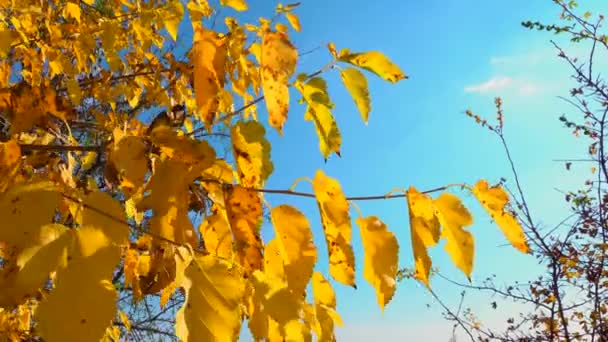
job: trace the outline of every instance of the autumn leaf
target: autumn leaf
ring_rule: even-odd
[[[437,210],[437,216],[443,228],[441,235],[446,238],[447,242],[445,248],[455,265],[469,278],[472,272],[474,256],[474,239],[472,234],[463,228],[473,223],[472,217],[467,209],[457,197],[448,193],[444,193],[434,201],[434,205]]]
[[[305,120],[313,121],[319,140],[319,147],[326,160],[332,152],[340,155],[341,136],[334,118],[330,111],[333,107],[327,91],[327,86],[325,81],[321,78],[315,77],[304,83],[300,78],[296,83],[296,87],[302,94],[308,105],[305,115]]]
[[[4,192],[14,176],[17,171],[21,161],[21,150],[16,140],[13,139],[6,142],[0,143],[0,192]]]
[[[294,72],[298,58],[297,50],[292,44],[284,33],[279,32],[265,31],[262,37],[262,43],[260,55],[261,73],[261,81],[269,116],[269,122],[281,135],[284,123],[287,119],[287,115],[289,104],[289,93],[287,84],[288,80]]]
[[[174,0],[169,2],[170,6],[168,9],[167,13],[164,17],[164,24],[166,29],[170,35],[173,40],[176,41],[177,37],[178,28],[179,24],[182,20],[184,12],[183,6],[179,0]]]
[[[7,307],[17,305],[38,294],[38,290],[48,281],[50,274],[56,270],[59,266],[66,262],[66,252],[71,240],[72,235],[66,232],[66,227],[59,224],[49,224],[40,227],[38,243],[21,251],[14,258],[4,259],[4,271],[3,276],[0,280],[0,307]]]
[[[189,186],[199,174],[196,172],[199,168],[194,168],[194,172],[183,163],[172,160],[165,160],[158,162],[153,173],[145,187],[145,192],[150,191],[149,195],[138,203],[138,210],[144,210],[151,209],[154,213],[150,221],[150,230],[153,235],[179,243],[188,243],[192,246],[198,246],[198,238],[188,214]],[[161,241],[155,241],[156,244]]]
[[[338,182],[334,179],[327,176],[320,170],[318,170],[313,181],[313,187],[319,208],[320,212],[327,245],[329,257],[329,267],[330,273],[334,279],[346,285],[355,286],[355,281],[354,277],[355,265],[354,255],[351,244],[352,230],[349,212],[349,206]]]
[[[214,213],[214,214],[207,216],[201,223],[199,227],[199,231],[205,243],[205,249],[213,255],[216,255],[223,258],[230,259],[232,255],[232,249],[233,239],[229,224],[225,216],[219,213]]]
[[[415,276],[427,286],[429,286],[429,277],[432,261],[428,255],[427,248],[433,246],[438,242],[440,235],[440,225],[439,221],[435,215],[435,211],[432,200],[425,195],[417,191],[414,187],[410,187],[407,193],[407,197],[411,232],[412,245],[415,263]]]
[[[265,129],[261,124],[255,121],[250,121],[244,122],[242,121],[231,127],[231,132],[232,146],[240,182],[244,186],[258,188],[262,188],[266,180],[273,171],[274,167],[270,157],[270,145],[268,141],[265,137]]]
[[[104,334],[116,312],[117,291],[112,284],[112,274],[121,257],[120,246],[128,239],[128,230],[120,220],[125,220],[121,216],[122,211],[118,203],[106,193],[94,192],[84,200],[83,227],[76,232],[77,242],[68,253],[67,265],[57,272],[55,287],[48,296],[40,305],[37,311],[38,325],[42,337],[47,341],[77,340],[82,341],[98,341]]]
[[[288,333],[286,328],[295,322],[299,320],[299,312],[302,300],[293,295],[285,282],[263,272],[255,270],[251,279],[254,290],[252,299],[255,310],[252,313],[250,328],[254,336],[266,337],[270,340],[284,340]]]
[[[220,4],[223,6],[227,6],[232,8],[238,11],[245,11],[249,8],[244,0],[220,0]]]
[[[239,307],[244,293],[244,284],[240,275],[226,262],[211,256],[197,256],[186,269],[183,281],[180,285],[185,291],[185,302],[176,315],[175,331],[178,338],[183,341],[233,341],[238,337],[241,321],[241,315]]]
[[[271,218],[284,262],[286,275],[289,288],[293,291],[296,296],[303,296],[306,287],[311,277],[317,257],[317,253],[316,248],[312,240],[312,234],[308,220],[303,214],[293,207],[286,205],[282,205],[271,209]]]
[[[216,116],[216,112],[218,108],[217,96],[224,85],[225,77],[225,71],[226,49],[225,41],[216,33],[199,27],[195,32],[192,59],[194,66],[194,90],[199,113],[207,129],[210,130]]]
[[[357,223],[360,228],[364,252],[364,277],[376,290],[376,295],[379,306],[383,309],[388,302],[392,299],[396,288],[396,279],[398,268],[398,253],[399,247],[396,238],[393,233],[388,231],[386,225],[375,216],[371,216],[366,218],[358,218]]]
[[[264,273],[279,280],[286,281],[285,272],[284,257],[281,248],[279,240],[275,237],[266,243],[264,247]]]
[[[142,137],[136,136],[126,136],[118,138],[115,134],[115,139],[114,146],[109,155],[109,161],[115,169],[119,179],[121,187],[128,195],[132,194],[144,184],[145,178],[148,171],[147,147]]]
[[[0,240],[9,244],[9,245],[20,249],[32,246],[38,245],[40,241],[40,227],[47,224],[51,223],[60,200],[60,195],[55,185],[50,182],[44,181],[25,184],[20,184],[11,188],[6,192],[0,195],[0,216],[3,220],[4,226],[0,231]],[[32,214],[32,208],[36,208],[35,215]]]
[[[293,28],[295,31],[300,32],[301,28],[300,22],[298,17],[296,14],[292,13],[286,13],[285,15],[289,23]]]
[[[501,229],[504,235],[515,248],[524,253],[529,253],[530,251],[523,229],[515,217],[504,209],[509,200],[508,194],[498,185],[490,187],[486,180],[479,180],[472,189],[473,193],[484,208],[489,213],[492,218]]]
[[[354,68],[344,68],[340,73],[342,81],[348,91],[353,99],[365,123],[368,122],[369,113],[371,109],[371,102],[369,94],[367,80],[363,74],[358,70]]]
[[[392,83],[395,83],[402,79],[406,79],[407,77],[395,63],[391,62],[383,53],[376,51],[372,51],[360,53],[351,53],[346,48],[340,52],[338,60],[344,62],[363,68],[377,75],[383,79]]]
[[[236,252],[239,256],[240,262],[247,274],[262,268],[262,242],[259,231],[262,217],[262,211],[261,200],[257,193],[238,186],[229,188],[226,195],[226,207],[228,219],[233,234]]]
[[[312,286],[315,309],[315,313],[316,319],[319,325],[318,337],[318,341],[335,341],[334,330],[334,324],[342,325],[341,320],[338,314],[335,312],[336,304],[335,294],[331,285],[320,272],[315,272],[312,277]]]

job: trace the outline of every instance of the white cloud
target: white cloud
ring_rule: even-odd
[[[465,92],[472,93],[484,93],[492,91],[501,90],[506,88],[512,84],[513,80],[509,77],[495,77],[481,84],[471,85],[464,88]]]
[[[514,93],[520,96],[532,96],[538,94],[547,88],[546,84],[522,78],[515,78],[504,76],[496,76],[486,81],[478,84],[466,86],[463,90],[468,93],[476,93],[483,94],[490,93],[493,95],[500,93],[505,94],[510,93]]]

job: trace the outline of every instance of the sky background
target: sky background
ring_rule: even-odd
[[[312,123],[303,119],[305,107],[296,103],[298,95],[292,91],[290,115],[281,138],[274,130],[268,130],[275,170],[267,183],[267,188],[286,189],[300,176],[314,177],[317,168],[339,180],[347,196],[383,194],[396,187],[406,188],[412,185],[423,190],[451,183],[473,183],[482,177],[495,184],[503,175],[513,184],[508,163],[498,138],[463,114],[467,107],[493,121],[495,117],[494,96],[502,96],[504,104],[505,133],[535,220],[546,228],[556,224],[568,213],[562,196],[556,189],[576,189],[589,173],[589,165],[575,165],[569,173],[562,163],[553,160],[585,157],[586,146],[583,139],[576,139],[558,120],[560,114],[575,113],[558,95],[567,96],[572,83],[569,70],[548,40],[553,38],[574,55],[584,56],[585,49],[546,32],[529,31],[519,24],[527,19],[550,23],[557,22],[560,11],[551,0],[476,1],[470,0],[384,0],[380,1],[344,0],[319,1],[303,0],[295,12],[300,18],[303,32],[290,35],[300,52],[321,48],[300,58],[298,72],[316,71],[331,59],[324,45],[329,41],[355,52],[378,50],[390,57],[410,78],[393,86],[368,73],[372,105],[369,123],[365,125],[335,70],[322,76],[328,81],[330,95],[336,107],[333,112],[343,137],[342,158],[332,156],[326,163],[318,149],[318,141]],[[374,289],[363,279],[361,243],[357,226],[353,224],[353,243],[357,265],[357,290],[333,282],[344,326],[337,329],[338,341],[365,341],[380,338],[384,341],[406,341],[447,342],[452,334],[452,324],[442,319],[441,309],[422,286],[410,279],[399,283],[394,297],[383,312],[377,307]],[[466,193],[456,191],[474,215],[475,222],[470,228],[476,239],[476,255],[472,279],[475,284],[494,273],[499,283],[530,279],[539,271],[535,260],[505,245],[506,240],[479,205]],[[400,246],[399,267],[413,267],[406,200],[393,200],[359,203],[363,215],[378,215],[397,236]],[[327,274],[327,252],[315,200],[267,195],[266,199],[274,206],[285,203],[294,205],[310,219],[319,256],[317,269]],[[506,318],[517,314],[517,306],[499,303],[499,310],[490,309],[490,296],[466,293],[464,305],[472,308],[487,326],[504,329]],[[466,278],[456,270],[440,244],[431,251],[434,265],[454,280],[466,283]],[[271,17],[277,2],[250,3],[253,11],[243,16],[227,10],[222,14],[238,16],[244,22],[256,23],[259,16]],[[453,309],[458,305],[461,289],[433,277],[432,288]],[[580,1],[581,7],[595,12],[608,8],[602,1]],[[272,228],[264,226],[263,240],[272,239]],[[296,190],[312,191],[310,184],[301,181]],[[251,339],[244,325],[242,340]],[[265,121],[264,106],[260,106],[260,117]]]

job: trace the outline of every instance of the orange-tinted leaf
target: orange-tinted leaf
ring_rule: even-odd
[[[282,134],[282,130],[285,120],[286,122],[289,103],[289,93],[287,83],[290,76],[294,73],[298,57],[297,51],[288,38],[286,34],[279,32],[266,31],[263,35],[261,51],[260,55],[261,65],[262,86],[269,115],[269,121],[271,126],[275,128]]]

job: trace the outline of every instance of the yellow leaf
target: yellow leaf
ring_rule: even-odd
[[[407,197],[411,232],[412,245],[415,263],[415,276],[427,286],[429,286],[429,277],[432,261],[428,255],[427,248],[433,246],[438,242],[440,233],[440,224],[434,213],[434,208],[432,200],[425,195],[417,191],[414,187],[410,187],[407,193]]]
[[[200,28],[195,31],[194,40],[193,55],[192,55],[194,67],[194,90],[196,97],[196,101],[199,112],[208,130],[210,130],[216,115],[218,108],[217,96],[224,85],[225,78],[226,45],[224,40],[215,32]]]
[[[64,16],[65,16],[69,18],[74,18],[79,24],[81,20],[81,11],[80,7],[78,3],[68,2],[64,10]]]
[[[3,227],[0,231],[0,241],[6,242],[11,246],[21,249],[26,247],[38,245],[40,241],[41,226],[51,223],[60,200],[60,195],[54,185],[50,182],[44,181],[26,184],[21,184],[9,189],[8,191],[0,195],[0,216],[3,221]]]
[[[251,280],[255,290],[255,294],[261,302],[264,309],[264,313],[273,319],[281,326],[285,325],[290,321],[299,318],[299,311],[301,304],[302,298],[297,298],[291,294],[285,283],[256,269]]]
[[[498,184],[489,188],[487,181],[483,180],[479,180],[473,188],[472,192],[492,218],[501,229],[504,235],[515,248],[524,253],[529,253],[530,251],[523,229],[515,217],[504,209],[510,199],[508,195]]]
[[[275,26],[275,30],[282,33],[287,34],[289,29],[288,26],[285,25],[281,23],[276,23]]]
[[[269,115],[269,122],[281,135],[284,123],[287,119],[287,115],[289,104],[289,93],[287,84],[290,77],[294,73],[298,57],[297,51],[288,38],[286,34],[279,32],[266,31],[263,35],[260,57],[262,86]]]
[[[238,337],[241,321],[240,305],[244,292],[244,285],[240,276],[227,263],[212,256],[202,256],[195,259],[186,269],[184,278],[181,286],[185,291],[185,302],[176,315],[175,331],[178,338],[183,341],[234,341]]]
[[[2,58],[6,57],[7,54],[13,42],[12,40],[13,36],[13,34],[11,30],[3,29],[5,28],[0,28],[0,57]]]
[[[363,74],[358,70],[354,68],[345,68],[340,73],[343,83],[352,97],[365,123],[368,122],[369,113],[371,109],[371,102],[369,93],[367,80]]]
[[[275,237],[267,243],[264,247],[264,272],[269,275],[285,282],[284,252],[282,252],[279,239]]]
[[[296,87],[302,94],[308,105],[305,115],[305,119],[309,121],[313,121],[319,140],[320,150],[326,160],[332,152],[340,155],[341,136],[334,118],[330,111],[333,106],[328,96],[326,83],[322,78],[316,77],[303,84],[299,79],[296,83]]]
[[[193,258],[193,255],[187,247],[180,246],[175,249],[176,253],[174,254],[175,266],[175,276],[172,282],[166,287],[162,289],[159,304],[162,310],[175,291],[183,282],[184,280],[186,268],[190,265]]]
[[[335,280],[347,285],[355,286],[354,272],[355,264],[354,255],[351,244],[352,230],[349,212],[349,206],[338,182],[334,179],[327,176],[320,170],[318,170],[313,181],[313,188],[319,207],[329,255],[329,269],[330,273]]]
[[[464,227],[471,225],[473,221],[472,217],[467,209],[456,196],[445,192],[434,201],[435,208],[437,209],[437,216],[443,228],[442,235],[447,241],[445,248],[455,265],[469,278],[473,269],[474,251],[474,239],[471,233],[465,230]]]
[[[256,42],[255,42],[251,44],[249,48],[249,52],[254,55],[254,56],[258,62],[259,63],[261,63],[261,45]]]
[[[145,190],[150,191],[150,195],[137,204],[138,210],[152,209],[154,213],[150,221],[150,230],[154,235],[171,240],[180,244],[188,243],[193,247],[198,247],[198,238],[188,214],[189,206],[189,186],[200,174],[200,169],[196,167],[192,169],[188,168],[186,164],[172,160],[164,160],[155,162],[155,171],[146,185]],[[204,158],[200,163],[206,163]],[[202,156],[206,155],[203,151]]]
[[[167,30],[174,41],[178,40],[177,39],[178,27],[183,18],[184,12],[183,6],[179,0],[171,1],[167,15],[163,17],[164,21],[164,25]]]
[[[232,8],[238,11],[246,11],[248,8],[248,6],[244,0],[220,0],[220,4],[223,6],[227,6]]]
[[[377,51],[372,51],[361,53],[351,53],[347,50],[340,53],[339,58],[340,61],[346,62],[365,69],[377,75],[383,79],[392,83],[395,83],[402,79],[406,79],[407,77],[396,64],[392,62],[383,54]]]
[[[96,192],[91,192],[86,198],[83,203],[84,209],[82,216],[82,222],[83,226],[91,226],[96,227],[115,244],[120,245],[124,245],[128,244],[129,231],[124,212],[119,202],[107,193],[98,191]]]
[[[92,151],[86,153],[81,162],[81,166],[80,170],[82,171],[86,171],[88,170],[94,165],[98,155],[97,152]]]
[[[52,271],[53,272],[61,265],[66,262],[67,253],[67,248],[71,242],[72,235],[66,232],[66,227],[58,224],[49,224],[40,227],[38,244],[25,249],[13,260],[9,260],[5,259],[4,272],[3,276],[0,280],[0,307],[14,306],[23,302],[30,297],[36,297],[39,289],[44,286]],[[14,261],[14,267],[8,263]]]
[[[77,242],[68,253],[67,266],[57,272],[55,287],[37,309],[37,319],[40,335],[47,341],[97,341],[101,339],[116,313],[117,292],[111,282],[113,272],[121,257],[119,244],[124,243],[128,236],[128,231],[124,225],[113,221],[93,210],[86,207],[95,205],[103,212],[107,211],[115,216],[115,201],[107,194],[97,192],[90,195],[85,201],[85,211],[83,215],[83,227],[76,231]]]
[[[270,155],[271,146],[265,137],[265,130],[263,126],[256,121],[249,121],[247,122],[241,121],[231,127],[231,137],[234,156],[240,181],[243,186],[257,188],[262,188],[266,180],[272,172],[274,168]]]
[[[17,172],[21,163],[21,150],[19,145],[15,139],[12,139],[8,141],[0,144],[0,193],[4,192],[6,188],[9,184]]]
[[[308,220],[303,214],[293,207],[286,205],[282,205],[271,209],[271,218],[284,262],[287,281],[290,289],[297,297],[303,297],[307,285],[311,277],[317,257],[317,251],[312,239],[312,234]]]
[[[254,271],[262,268],[262,243],[259,230],[262,218],[262,212],[261,199],[257,193],[237,186],[229,189],[226,195],[226,206],[228,218],[232,231],[234,239],[236,251],[239,257],[240,263],[248,274]]]
[[[232,234],[230,230],[229,224],[226,219],[225,216],[218,213],[213,214],[208,216],[200,223],[199,230],[205,244],[205,248],[209,253],[228,259],[232,258]]]
[[[288,21],[295,31],[300,32],[301,28],[299,19],[296,14],[291,13],[287,13],[285,14]]]
[[[126,136],[119,139],[115,139],[114,146],[109,155],[109,161],[113,166],[117,172],[120,183],[123,190],[127,195],[131,195],[139,189],[144,183],[148,168],[147,147],[142,137],[136,136]]]
[[[121,321],[126,329],[129,331],[131,330],[131,324],[129,319],[127,315],[124,311],[120,310],[119,315]]]
[[[130,286],[132,287],[134,301],[139,301],[142,297],[142,292],[139,286],[138,278],[140,275],[138,271],[139,269],[138,265],[139,263],[139,255],[137,250],[133,248],[128,248],[126,252],[125,252],[123,268],[124,278],[124,287],[127,288]]]
[[[315,315],[319,325],[318,337],[318,341],[335,341],[334,330],[334,324],[336,323],[341,325],[341,321],[339,317],[335,312],[336,304],[335,294],[329,282],[325,279],[321,273],[315,272],[312,277],[312,287],[315,306]]]
[[[150,135],[150,139],[155,145],[160,146],[163,153],[173,160],[192,167],[190,171],[198,175],[205,169],[213,165],[216,156],[215,152],[208,142],[203,140],[196,140],[179,134],[168,127],[161,126],[154,129]]]
[[[398,253],[399,247],[396,239],[393,233],[387,230],[387,226],[375,216],[371,216],[366,218],[358,218],[357,223],[360,227],[364,253],[364,277],[376,290],[377,302],[382,309],[392,298],[394,294],[396,286],[396,279],[398,268]]]
[[[82,93],[78,82],[73,78],[71,78],[66,81],[67,83],[67,88],[70,100],[71,100],[72,104],[77,105],[79,105],[81,101],[82,97]]]

